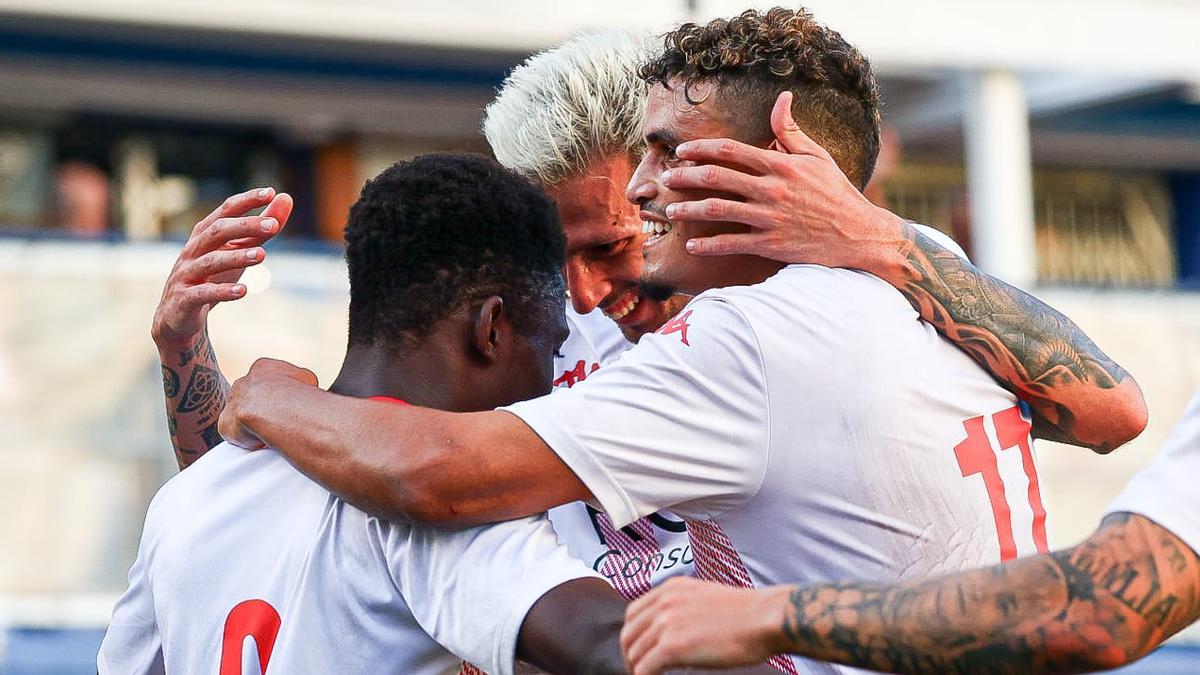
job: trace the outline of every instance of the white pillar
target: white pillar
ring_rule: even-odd
[[[971,211],[972,252],[976,263],[982,270],[1017,286],[1028,287],[1036,282],[1036,261],[1028,110],[1021,83],[1014,73],[1000,69],[965,74],[964,139]]]

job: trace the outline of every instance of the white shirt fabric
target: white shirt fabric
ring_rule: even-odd
[[[1195,482],[1200,475],[1200,393],[1197,393],[1187,407],[1183,416],[1153,461],[1133,477],[1109,508],[1109,513],[1128,512],[1139,514],[1170,530],[1200,555],[1200,490]]]
[[[561,542],[578,558],[604,577],[628,599],[635,599],[655,585],[672,576],[690,574],[693,567],[691,548],[683,521],[669,512],[653,514],[639,523],[614,532],[606,515],[580,501],[551,509],[548,515]],[[587,314],[579,314],[568,303],[567,319],[570,332],[554,361],[555,388],[567,389],[584,380],[598,369],[615,361],[634,344],[625,339],[617,324],[597,309]]]
[[[549,590],[571,579],[596,576],[559,544],[544,516],[451,532],[377,520],[339,500],[294,469],[280,454],[269,450],[251,452],[223,443],[164,485],[150,506],[137,559],[129,574],[129,588],[118,603],[97,659],[99,674],[127,675],[144,673],[258,675],[266,665],[257,654],[269,657],[270,673],[386,673],[428,675],[457,672],[463,658],[496,675],[512,672],[517,635],[528,609]],[[234,607],[251,600],[264,601],[279,618],[275,643],[261,631],[222,637],[237,622]],[[232,652],[233,665],[221,666],[223,650]]]
[[[920,318],[898,291],[867,273],[794,264],[760,285],[713,290],[697,296],[678,317],[611,364],[569,390],[505,408],[523,419],[578,475],[618,526],[667,507],[689,522],[697,576],[745,586],[825,582],[848,579],[889,580],[916,578],[999,562],[1006,530],[1011,533],[1009,556],[1044,550],[1044,530],[1035,542],[1035,516],[1041,509],[1027,421],[1013,396]],[[796,667],[830,673],[835,667],[795,659]]]

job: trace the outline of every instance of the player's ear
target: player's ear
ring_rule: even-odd
[[[490,296],[479,303],[475,312],[471,329],[471,340],[473,348],[481,357],[490,362],[495,360],[499,352],[501,343],[508,328],[506,318],[504,314],[504,302],[500,296]]]

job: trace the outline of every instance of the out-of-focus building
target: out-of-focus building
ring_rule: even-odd
[[[215,0],[0,0],[0,419],[5,432],[0,450],[0,625],[102,625],[134,551],[145,504],[173,469],[148,321],[180,241],[225,195],[267,184],[294,194],[298,207],[285,233],[250,279],[252,297],[213,313],[214,338],[225,370],[235,376],[263,353],[298,360],[330,380],[343,352],[346,285],[338,253],[346,211],[365,179],[396,160],[434,150],[488,151],[478,129],[482,109],[513,64],[577,31],[611,27],[661,31],[680,21],[738,13],[748,5],[736,0],[610,0],[604,3],[555,1]],[[958,239],[985,270],[1036,291],[1075,319],[1144,384],[1153,419],[1145,437],[1109,458],[1044,443],[1040,455],[1057,546],[1082,537],[1127,476],[1150,457],[1200,382],[1200,298],[1188,290],[1200,288],[1200,53],[1193,34],[1200,21],[1200,2],[1188,0],[811,0],[806,6],[870,55],[880,75],[890,134],[872,197],[907,217],[939,227]]]

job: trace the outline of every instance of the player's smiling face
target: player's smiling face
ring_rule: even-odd
[[[691,99],[701,102],[694,105],[688,102],[681,83],[673,80],[671,88],[658,84],[651,88],[642,130],[647,146],[646,154],[634,172],[626,191],[627,200],[638,206],[646,237],[643,247],[644,262],[642,284],[653,296],[669,290],[692,294],[728,283],[745,275],[740,273],[747,263],[747,256],[698,257],[687,252],[685,246],[688,239],[730,232],[746,232],[746,226],[730,223],[669,220],[666,215],[666,206],[681,201],[696,201],[709,197],[730,197],[721,192],[671,189],[662,184],[663,171],[692,165],[675,157],[675,147],[688,140],[737,137],[720,110],[716,87],[706,83],[693,84],[690,89]]]
[[[580,174],[546,187],[548,193],[555,199],[567,239],[566,263],[564,273],[574,309],[585,314],[598,307],[618,324],[627,338],[635,341],[643,334],[656,330],[686,303],[686,298],[673,298],[663,302],[648,299],[639,292],[642,264],[643,224],[636,207],[624,197],[625,187],[632,175],[633,165],[628,156],[618,155],[595,161]]]

